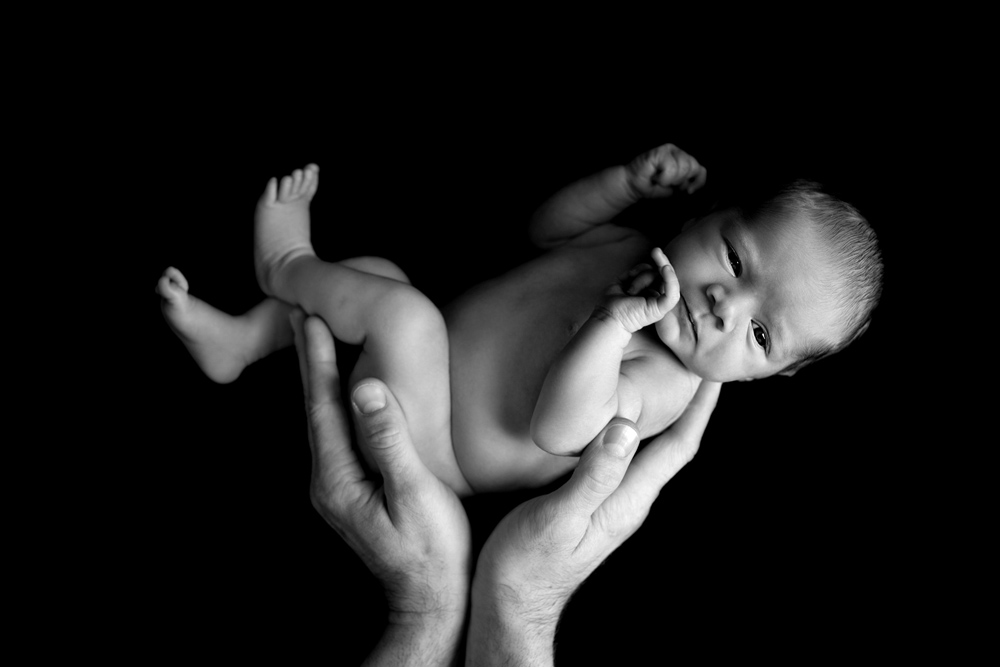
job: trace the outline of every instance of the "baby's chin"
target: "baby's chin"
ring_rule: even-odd
[[[690,352],[685,345],[679,343],[676,339],[664,334],[665,332],[658,327],[657,332],[659,339],[676,360],[690,372],[701,377],[700,373],[692,367],[690,356]]]
[[[673,310],[653,325],[659,339],[685,367],[689,367],[688,359],[691,353],[690,346],[690,342],[683,339],[680,324],[676,319]]]
[[[681,360],[689,371],[703,380],[722,383],[737,381],[754,379],[755,378],[740,377],[734,376],[731,371],[727,372],[712,368],[706,368],[696,363],[685,362]]]
[[[738,379],[732,377],[728,374],[716,369],[710,367],[706,368],[696,360],[692,359],[690,355],[690,351],[682,346],[675,346],[664,340],[661,335],[661,340],[667,348],[682,366],[692,374],[698,377],[702,380],[706,380],[714,382],[728,382]]]

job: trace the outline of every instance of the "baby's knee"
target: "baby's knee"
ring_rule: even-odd
[[[391,328],[394,335],[403,337],[414,336],[426,337],[437,336],[446,336],[446,325],[442,314],[436,305],[420,291],[408,284],[400,283],[387,294],[382,303],[382,309],[389,320],[384,323]]]
[[[340,263],[356,270],[387,278],[408,284],[411,282],[405,272],[393,262],[387,259],[381,257],[367,256],[362,256],[341,261]]]

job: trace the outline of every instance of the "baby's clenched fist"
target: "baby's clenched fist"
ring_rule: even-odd
[[[705,183],[708,171],[693,157],[674,145],[668,143],[644,153],[633,160],[626,168],[627,187],[635,198],[654,198],[670,196],[678,189],[691,194],[701,188]]]

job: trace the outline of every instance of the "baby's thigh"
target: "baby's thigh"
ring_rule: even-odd
[[[443,317],[435,305],[416,289],[400,290],[399,298],[390,303],[381,303],[378,309],[387,315],[370,332],[350,378],[351,388],[364,378],[375,377],[386,383],[397,399],[406,418],[410,435],[425,465],[437,476],[459,493],[466,491],[467,485],[458,468],[452,447],[451,430],[451,407],[448,334]]]

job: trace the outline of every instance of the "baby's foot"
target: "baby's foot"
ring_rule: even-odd
[[[246,325],[242,318],[233,317],[188,294],[188,283],[180,271],[170,266],[164,273],[157,286],[157,291],[162,297],[162,310],[167,321],[206,375],[215,382],[226,383],[234,381],[246,366],[251,338],[248,334]]]
[[[269,181],[258,204],[255,217],[255,264],[258,281],[262,290],[268,295],[276,296],[277,282],[282,270],[293,260],[301,256],[314,254],[310,240],[309,205],[318,188],[318,166],[311,164],[303,170],[295,170],[291,176],[284,176],[279,185],[274,177]]]

